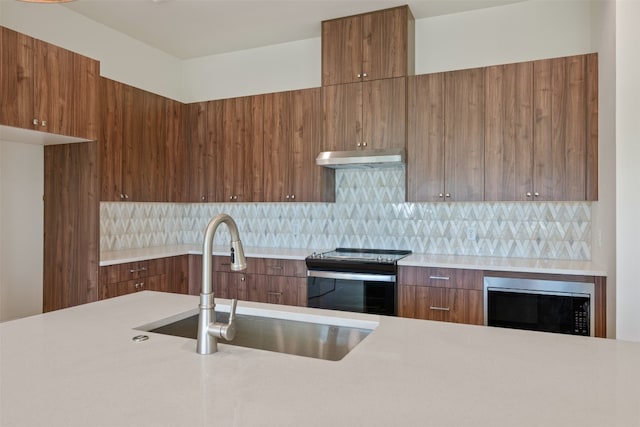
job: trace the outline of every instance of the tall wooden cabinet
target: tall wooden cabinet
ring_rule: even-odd
[[[189,194],[188,201],[195,202],[215,202],[222,201],[222,184],[215,179],[223,168],[223,101],[209,101],[190,104],[186,106],[188,121],[188,149],[187,170],[189,185]]]
[[[263,117],[264,95],[258,95],[227,99],[223,100],[223,124],[224,142],[222,148],[223,168],[217,170],[217,181],[223,185],[222,200],[229,202],[242,202],[261,201],[263,197]]]
[[[407,171],[407,200],[417,202],[448,201],[483,201],[484,155],[484,78],[483,69],[466,70],[409,77],[408,128],[407,153],[408,162]]]
[[[332,151],[366,149],[397,148],[405,148],[406,142],[406,77],[387,79],[322,87],[324,119],[323,151]]]
[[[413,74],[414,64],[414,19],[408,7],[404,6],[364,14],[330,20],[322,21],[322,86],[405,76]]]
[[[44,146],[44,225],[43,302],[43,311],[47,312],[97,300],[98,291],[99,237],[99,218],[97,142]]]
[[[488,67],[485,74],[486,101],[485,180],[485,200],[525,200],[564,201],[597,200],[597,54],[591,54]]]
[[[315,158],[320,151],[322,126],[321,95],[320,88],[274,93],[265,96],[264,115],[264,202],[298,202],[335,201],[335,171],[315,166]]]
[[[96,140],[98,135],[98,94],[99,62],[73,52],[0,26],[0,86],[2,95],[0,99],[0,124],[92,140]]]

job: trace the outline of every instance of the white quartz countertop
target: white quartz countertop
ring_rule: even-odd
[[[135,327],[197,308],[198,297],[147,291],[0,324],[0,426],[21,426],[112,426],[473,426],[640,426],[640,343],[407,319],[240,302],[239,309],[258,308],[293,312],[300,316],[319,314],[379,322],[378,328],[340,361],[335,362],[219,344],[219,353],[203,356],[195,353],[195,340],[150,333],[147,342],[133,342],[132,337],[141,333]]]
[[[608,276],[605,269],[590,261],[576,261],[512,258],[468,256],[412,254],[398,262],[399,266],[434,267],[502,271],[599,276]],[[100,253],[100,266],[105,266],[122,263],[189,254],[202,254],[202,245],[176,245],[107,252]],[[308,249],[267,248],[263,247],[245,247],[245,255],[249,257],[303,260],[314,252],[320,253],[331,249],[324,248]],[[228,255],[230,249],[226,246],[214,246],[214,255]]]

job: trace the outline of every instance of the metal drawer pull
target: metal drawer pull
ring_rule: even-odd
[[[284,268],[281,266],[271,266],[269,268],[274,269],[278,269],[280,270]]]
[[[282,294],[282,292],[267,292],[268,295],[277,296],[281,296]]]
[[[429,276],[429,279],[434,280],[450,280],[450,277],[448,276]]]
[[[450,308],[448,307],[444,307],[430,306],[429,308],[430,310],[443,311],[450,311]]]
[[[132,274],[138,272],[142,272],[147,270],[146,266],[138,269],[131,269],[130,272]]]

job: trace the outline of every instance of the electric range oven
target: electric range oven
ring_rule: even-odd
[[[376,314],[397,316],[397,262],[412,252],[407,250],[389,250],[338,248],[332,251],[312,255],[306,258],[307,272],[307,307]]]

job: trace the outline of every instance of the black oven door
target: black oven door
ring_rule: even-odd
[[[366,274],[342,272],[314,271],[310,269],[308,273],[307,294],[307,307],[346,311],[397,316],[397,295],[396,276],[383,274]]]

